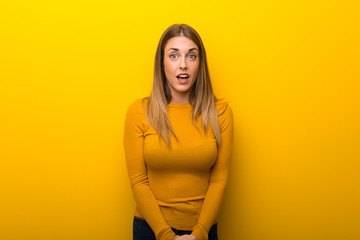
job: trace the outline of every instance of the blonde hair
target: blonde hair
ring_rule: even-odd
[[[192,106],[192,118],[194,126],[196,127],[196,119],[201,115],[203,128],[207,130],[209,124],[211,126],[217,142],[217,147],[219,148],[221,141],[220,131],[218,117],[218,113],[215,104],[216,98],[213,92],[208,69],[205,49],[199,34],[192,28],[185,24],[174,24],[165,30],[160,39],[157,49],[155,59],[153,85],[151,93],[148,99],[147,110],[146,115],[147,119],[167,145],[170,146],[170,132],[178,142],[178,139],[172,128],[167,111],[168,104],[172,98],[165,74],[164,69],[164,49],[167,41],[173,37],[180,36],[184,36],[195,42],[199,49],[199,67],[197,76],[195,82],[190,91],[189,100]]]

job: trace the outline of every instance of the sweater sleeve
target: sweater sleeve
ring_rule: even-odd
[[[229,105],[225,103],[225,106],[220,110],[219,123],[221,134],[221,144],[218,153],[216,162],[213,166],[209,182],[209,186],[206,194],[198,222],[193,228],[192,234],[199,240],[208,240],[208,234],[212,225],[216,223],[218,213],[220,209],[224,193],[225,187],[227,183],[229,171],[229,165],[232,151],[233,143],[233,114],[231,109]]]
[[[139,210],[155,234],[157,240],[172,240],[175,235],[165,220],[158,204],[149,186],[146,165],[144,158],[143,148],[144,140],[144,120],[145,118],[141,98],[129,106],[126,113],[123,142],[124,146],[127,169],[133,196]]]

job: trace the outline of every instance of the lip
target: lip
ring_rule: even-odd
[[[189,82],[190,77],[186,79],[181,79],[177,78],[178,83],[183,84],[185,84]]]
[[[184,75],[188,75],[189,77],[191,76],[187,73],[179,73],[179,74],[175,76],[178,77],[178,76],[183,74]]]

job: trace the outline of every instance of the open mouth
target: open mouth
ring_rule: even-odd
[[[189,77],[189,75],[187,74],[179,74],[177,77],[177,79],[181,80],[180,79],[182,80],[190,78]]]

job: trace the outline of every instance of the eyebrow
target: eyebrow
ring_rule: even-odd
[[[177,51],[179,51],[179,49],[177,48],[170,48],[168,51],[172,50]],[[199,50],[196,48],[192,48],[187,51],[190,52],[194,50],[198,50],[197,51]]]

